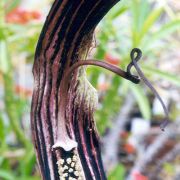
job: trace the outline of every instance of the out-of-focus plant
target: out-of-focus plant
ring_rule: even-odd
[[[1,81],[0,84],[3,94],[1,93],[0,102],[1,100],[0,115],[0,126],[1,130],[0,137],[0,179],[8,180],[23,179],[39,179],[39,175],[36,175],[35,166],[36,162],[33,147],[31,141],[29,137],[30,132],[27,133],[24,127],[23,117],[29,112],[29,107],[30,105],[27,94],[27,91],[31,92],[31,90],[27,90],[17,84],[16,73],[18,65],[24,63],[19,60],[15,60],[20,58],[21,54],[25,53],[27,58],[32,59],[38,35],[41,27],[41,23],[36,23],[31,20],[38,19],[40,14],[37,12],[32,12],[18,9],[17,6],[20,2],[20,0],[16,0],[11,2],[3,0],[0,3],[0,77]]]
[[[158,67],[158,64],[163,62],[164,55],[168,56],[170,51],[178,47],[178,41],[175,37],[179,34],[178,30],[180,27],[180,17],[176,15],[170,17],[167,9],[173,11],[167,2],[162,5],[156,0],[152,1],[134,0],[130,1],[128,0],[120,3],[112,9],[112,10],[104,19],[99,26],[96,37],[97,39],[96,45],[97,47],[95,55],[97,59],[103,59],[108,62],[119,66],[125,69],[130,60],[129,53],[133,47],[137,47],[141,49],[143,53],[143,60],[140,62],[142,69],[147,77],[158,87],[161,83],[160,79],[162,79],[169,84],[177,88],[180,86],[180,79],[177,75],[170,72],[166,72]],[[98,88],[100,93],[100,102],[99,109],[96,113],[97,127],[103,135],[108,126],[112,127],[112,122],[116,114],[121,108],[126,97],[130,91],[132,92],[139,108],[143,118],[148,120],[152,119],[151,107],[152,105],[149,99],[150,94],[144,87],[136,86],[109,73],[100,71],[96,68],[91,68],[89,71],[89,77],[94,86]],[[110,174],[108,179],[119,179],[120,175],[116,177],[117,173],[116,169],[120,166],[117,166]],[[171,119],[176,119],[179,114],[172,111],[171,114]],[[141,176],[137,174],[135,179],[148,179],[142,175]],[[173,111],[177,111],[177,107],[175,107]],[[159,84],[155,83],[159,81]]]
[[[152,1],[134,0],[130,1],[128,0],[120,3],[112,9],[112,10],[104,19],[97,30],[97,48],[95,56],[99,59],[104,59],[108,62],[125,68],[130,61],[129,54],[130,50],[135,47],[142,49],[143,55],[143,61],[140,62],[142,68],[144,72],[151,80],[155,81],[161,78],[176,86],[180,86],[180,79],[177,75],[170,72],[166,72],[158,68],[157,67],[157,62],[161,59],[161,55],[166,53],[177,47],[176,36],[178,32],[177,31],[180,27],[180,18],[176,17],[172,19],[168,14],[165,7],[169,6],[168,4],[160,6],[158,1]],[[99,110],[96,114],[97,126],[102,134],[108,126],[111,126],[111,119],[113,119],[114,114],[118,112],[123,101],[129,90],[132,91],[139,107],[142,115],[146,119],[151,120],[151,111],[150,103],[148,99],[148,92],[143,90],[143,89],[119,78],[109,73],[102,73],[96,68],[92,68],[89,72],[89,76],[94,86],[99,88],[101,94]],[[174,40],[176,43],[172,44],[168,43]],[[106,86],[106,90],[102,89]]]
[[[123,179],[121,180],[125,179],[125,170],[123,166],[122,165],[118,165],[112,172],[111,171],[108,177],[109,180],[112,180]]]

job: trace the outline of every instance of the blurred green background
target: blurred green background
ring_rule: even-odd
[[[37,1],[33,0],[1,0],[0,3],[0,179],[5,180],[39,180],[40,176],[38,170],[31,140],[30,123],[30,108],[33,85],[32,66],[36,44],[44,21],[52,2],[48,0]],[[139,64],[145,74],[150,80],[161,96],[169,110],[172,123],[176,125],[180,116],[180,2],[176,0],[121,0],[105,17],[97,27],[89,56],[98,59],[103,59],[107,62],[125,69],[130,61],[129,54],[132,48],[137,47],[141,49],[143,53],[143,57]],[[86,72],[89,80],[98,91],[99,97],[99,105],[95,116],[97,127],[102,138],[102,152],[105,165],[109,180],[123,180],[131,177],[134,180],[143,180],[154,179],[152,174],[161,165],[160,169],[158,172],[157,179],[163,179],[165,174],[168,180],[175,179],[180,172],[180,168],[177,170],[180,163],[180,150],[171,161],[165,161],[161,164],[158,158],[154,157],[157,163],[153,164],[147,176],[142,175],[140,171],[133,171],[140,159],[144,159],[143,152],[148,152],[148,148],[152,148],[155,140],[163,134],[159,129],[159,125],[162,121],[164,116],[162,108],[155,97],[143,84],[135,85],[101,68],[89,67]],[[111,161],[111,166],[107,163],[111,150],[105,142],[108,138],[116,144],[117,151],[115,156],[119,159]],[[175,137],[171,143],[175,146],[179,144],[179,132],[177,128]],[[159,153],[162,154],[161,159],[173,150],[173,148],[162,153],[158,148]],[[166,143],[169,143],[168,136]],[[124,124],[119,125],[122,121]]]

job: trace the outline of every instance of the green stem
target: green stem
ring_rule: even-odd
[[[5,20],[5,2],[6,1],[2,0],[0,2],[0,24],[3,24]]]
[[[3,70],[2,68],[2,73],[4,84],[4,100],[5,104],[6,112],[8,116],[10,123],[11,126],[16,135],[17,139],[24,145],[28,146],[29,147],[27,139],[26,139],[24,134],[20,127],[19,122],[19,116],[17,108],[17,100],[15,99],[14,92],[14,85],[12,71],[12,65],[10,59],[8,49],[8,45],[7,38],[8,37],[4,36],[4,48],[2,48],[0,54],[3,54],[1,61],[7,62],[6,63],[6,68]],[[0,42],[2,42],[1,40]],[[3,51],[5,52],[2,52]]]
[[[13,81],[12,74],[9,72],[5,74],[3,74],[4,84],[4,97],[6,110],[9,120],[11,124],[12,128],[14,131],[17,137],[17,138],[23,145],[28,146],[29,143],[28,143],[27,139],[26,139],[24,134],[19,125],[18,120],[19,122],[19,117],[18,117],[16,101],[13,94],[14,94],[13,89]]]

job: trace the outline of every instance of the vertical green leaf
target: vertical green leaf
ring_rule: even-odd
[[[0,179],[5,180],[14,180],[15,178],[12,174],[11,172],[4,170],[0,170]]]
[[[149,120],[151,117],[151,111],[150,104],[148,100],[148,98],[140,86],[132,84],[131,86],[130,84],[130,87],[135,97],[141,112],[144,119]]]
[[[3,141],[4,141],[5,137],[5,128],[3,119],[1,113],[0,116],[0,146]]]
[[[5,0],[0,0],[0,30],[1,28],[2,23],[3,25],[5,18],[4,20],[5,14],[5,9],[4,11],[5,7]]]
[[[150,29],[155,22],[156,20],[157,22],[157,20],[161,14],[163,10],[164,9],[160,8],[158,9],[151,12],[151,13],[147,18],[142,28],[141,35],[142,38]]]
[[[0,71],[4,73],[7,73],[9,69],[9,63],[8,58],[7,45],[5,41],[0,41]]]
[[[131,4],[130,8],[131,6],[132,20],[132,37],[133,47],[138,47],[140,43],[141,39],[141,34],[142,28],[144,25],[146,18],[147,17],[150,10],[149,11],[150,7],[150,6],[148,2],[143,0],[132,0]]]

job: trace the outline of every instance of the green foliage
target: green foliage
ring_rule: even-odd
[[[125,178],[125,169],[123,165],[119,165],[113,169],[110,173],[108,177],[108,180],[124,180]]]
[[[31,177],[33,175],[36,162],[35,159],[34,149],[32,145],[31,140],[24,134],[26,134],[22,126],[22,117],[29,112],[26,107],[29,106],[28,99],[20,96],[15,92],[16,82],[15,84],[14,77],[16,69],[14,67],[13,58],[14,54],[20,54],[25,52],[30,54],[34,54],[34,50],[36,43],[37,39],[37,35],[40,31],[41,23],[38,26],[27,24],[27,26],[19,24],[19,25],[12,24],[6,23],[5,19],[6,13],[14,8],[21,2],[16,0],[11,3],[4,1],[0,1],[0,54],[0,77],[3,82],[3,87],[4,91],[2,99],[4,103],[4,108],[0,110],[0,130],[1,128],[0,137],[0,179],[6,180],[29,179],[33,180],[40,179],[38,174]],[[36,33],[28,33],[33,30]],[[10,140],[12,135],[14,141]],[[23,41],[26,37],[27,41]],[[19,156],[19,154],[22,150],[22,152]],[[4,7],[8,7],[5,9]]]
[[[144,119],[149,120],[151,117],[150,106],[147,95],[145,93],[142,88],[138,86],[133,84],[134,85],[130,85],[130,88],[133,93],[135,98],[137,102],[141,112],[144,118]]]
[[[150,1],[138,0],[127,1],[120,3],[112,9],[110,13],[106,16],[100,24],[99,29],[97,35],[97,39],[99,40],[95,57],[99,59],[104,59],[106,53],[115,54],[119,54],[119,59],[121,60],[120,67],[125,68],[130,61],[129,54],[132,48],[137,47],[142,49],[143,55],[143,59],[146,58],[146,61],[141,60],[139,63],[146,75],[150,78],[156,79],[162,78],[177,86],[179,86],[180,81],[178,77],[170,73],[164,72],[156,68],[156,61],[152,61],[152,59],[159,59],[156,53],[158,47],[163,47],[165,48],[168,43],[168,40],[174,32],[175,34],[180,27],[180,20],[178,17],[172,20],[170,19],[164,23],[161,21],[161,17],[167,15],[163,7],[158,7],[154,6],[153,9]],[[100,131],[102,134],[105,130],[105,129],[111,125],[111,122],[110,122],[120,109],[119,106],[123,105],[124,96],[126,96],[130,90],[132,91],[136,100],[138,106],[144,119],[151,119],[151,111],[148,99],[147,92],[143,92],[144,87],[135,86],[131,83],[124,83],[124,81],[112,81],[115,79],[113,77],[108,90],[107,90],[101,103],[102,107],[96,113],[97,124]],[[106,76],[110,76],[106,72],[95,69],[88,73],[88,74],[95,87],[97,88],[98,78],[101,73],[106,74]],[[125,15],[127,19],[124,23],[123,19]],[[117,93],[121,91],[121,95]],[[114,44],[110,47],[109,44]],[[170,45],[167,49],[172,47]],[[117,20],[119,20],[117,24]]]
[[[144,72],[152,76],[155,76],[162,79],[166,80],[179,87],[180,85],[180,77],[174,74],[168,73],[152,67],[147,66],[143,66],[143,68]]]
[[[8,171],[4,170],[0,170],[0,178],[2,178],[4,180],[14,180],[14,178],[13,174],[12,174]]]
[[[3,73],[7,73],[9,70],[9,65],[10,67],[9,62],[7,48],[7,43],[3,40],[1,41],[0,42],[0,50],[1,54],[0,55],[0,71]]]
[[[12,0],[14,1],[8,0],[8,2],[6,4],[6,13],[10,12],[11,11],[18,6],[21,2],[21,0]]]
[[[165,172],[166,172],[171,175],[173,175],[175,172],[175,170],[172,164],[168,163],[165,163],[163,167]]]
[[[118,90],[121,79],[117,76],[114,76],[112,80],[112,85],[109,89],[105,97],[104,95],[102,106],[96,113],[96,120],[98,129],[101,134],[103,134],[107,128],[107,127],[111,127],[112,123],[112,121],[109,121],[113,119],[113,112],[118,112],[120,110],[119,108],[123,99],[124,98],[119,96],[117,99],[118,94]]]

